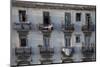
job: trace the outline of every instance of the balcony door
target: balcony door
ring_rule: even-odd
[[[66,34],[65,35],[65,47],[68,48],[70,47],[71,41],[71,36]]]
[[[26,37],[20,37],[20,47],[26,47],[27,45],[27,41]]]
[[[65,13],[65,24],[66,26],[70,24],[71,24],[71,13]]]
[[[21,22],[25,22],[26,20],[26,11],[24,10],[19,10],[19,21]]]
[[[43,36],[44,46],[46,48],[50,47],[49,46],[49,37]]]
[[[45,25],[49,25],[50,23],[49,12],[43,12],[43,24]]]
[[[89,46],[90,44],[90,36],[85,36],[85,42],[86,46]]]
[[[91,22],[91,17],[89,13],[86,13],[86,18],[85,16],[86,20],[86,24],[88,24],[88,26]]]

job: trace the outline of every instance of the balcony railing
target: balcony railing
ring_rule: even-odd
[[[86,44],[84,43],[82,47],[82,52],[85,57],[90,57],[95,53],[96,45],[92,43],[93,44]]]
[[[95,31],[95,25],[93,24],[87,24],[82,26],[82,30],[84,33],[91,32]]]
[[[39,24],[39,30],[40,30],[45,33],[46,32],[50,33],[50,31],[51,33],[53,29],[53,25],[51,24],[45,25],[43,24]]]
[[[74,30],[74,24],[69,24],[67,25],[63,24],[62,27],[63,31],[66,32],[73,32]]]
[[[52,58],[43,58],[40,60],[41,64],[51,64],[53,60]]]
[[[21,22],[19,23],[14,23],[14,29],[18,31],[28,31],[32,29],[32,24],[30,23],[25,22]]]
[[[31,48],[25,47],[21,47],[19,48],[15,48],[15,52],[16,60],[17,64],[21,65],[22,64],[30,64],[31,60],[32,62],[31,54],[32,56],[32,52]]]
[[[52,57],[53,53],[54,53],[54,49],[49,47],[45,47],[41,45],[39,45],[40,53],[43,58],[48,58]]]

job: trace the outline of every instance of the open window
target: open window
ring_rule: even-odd
[[[80,43],[80,35],[76,35],[76,43]]]
[[[91,21],[91,17],[89,13],[86,13],[86,18],[85,16],[86,20],[86,24],[88,24],[89,25]]]
[[[19,21],[21,22],[25,22],[26,20],[26,11],[24,10],[19,10]]]
[[[26,38],[20,38],[20,46],[22,47],[26,47],[27,43],[27,42]]]
[[[81,13],[76,13],[76,21],[81,21]]]
[[[49,12],[43,12],[43,24],[45,25],[49,25],[50,23]]]

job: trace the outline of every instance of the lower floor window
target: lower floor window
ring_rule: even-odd
[[[71,41],[70,43],[71,37],[67,34],[65,34],[65,47],[70,47]]]
[[[26,45],[26,38],[22,38],[20,39],[21,47],[25,47]]]
[[[85,36],[85,44],[88,45],[90,44],[90,37],[89,36]]]
[[[49,38],[47,37],[45,37],[43,38],[44,42],[44,45],[47,49],[49,46]]]
[[[66,45],[64,46],[69,47],[70,45],[70,38],[66,38],[65,41]]]
[[[76,43],[80,43],[80,35],[76,35]]]

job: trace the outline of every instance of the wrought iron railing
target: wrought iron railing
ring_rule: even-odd
[[[14,29],[18,31],[28,31],[32,29],[32,24],[30,23],[25,22],[21,22],[19,23],[14,23]]]
[[[54,52],[54,49],[49,47],[48,48],[44,47],[40,47],[40,55],[41,53],[42,57],[47,58],[53,57],[52,56]]]
[[[92,43],[90,44],[88,44],[84,43],[82,47],[82,52],[85,57],[89,57],[93,55],[95,53],[96,45]]]
[[[15,52],[16,60],[17,64],[30,64],[31,60],[32,62],[32,56],[31,58],[32,53],[32,49],[28,47],[21,47],[19,48],[15,48]]]
[[[74,24],[69,24],[67,25],[63,24],[62,27],[63,31],[66,32],[73,32],[74,30]]]
[[[85,32],[91,32],[95,31],[95,25],[93,24],[87,24],[82,26],[82,31]]]

